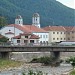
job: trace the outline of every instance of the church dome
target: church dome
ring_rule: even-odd
[[[21,15],[19,15],[15,18],[18,19],[22,19]]]
[[[33,16],[34,17],[38,17],[41,16],[37,13],[34,13]]]

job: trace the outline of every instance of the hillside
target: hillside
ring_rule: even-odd
[[[60,3],[55,0],[0,0],[0,16],[5,16],[7,19],[9,24],[12,23],[14,23],[14,20],[16,16],[20,14],[24,19],[24,24],[32,24],[32,17],[33,13],[39,12],[38,13],[40,14],[41,20],[41,25],[43,26],[55,24],[53,25],[68,25],[66,26],[71,25],[69,26],[74,25],[75,25],[75,20],[74,22],[75,17],[74,12],[75,10],[67,7]]]

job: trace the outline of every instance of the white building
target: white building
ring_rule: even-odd
[[[38,44],[39,42],[39,37],[31,33],[21,33],[21,34],[12,38],[12,43],[16,45],[23,45],[34,44]]]
[[[37,22],[34,20],[34,22],[31,23],[34,23],[32,25],[23,25],[23,20],[22,17],[19,14],[18,17],[15,19],[15,24],[10,24],[10,25],[6,26],[1,29],[0,32],[3,35],[9,38],[9,41],[11,41],[11,38],[14,37],[20,34],[20,33],[27,33],[27,32],[30,32],[30,33],[34,34],[40,37],[39,39],[39,43],[41,42],[41,43],[45,43],[48,42],[48,38],[50,37],[48,36],[48,32],[41,28],[40,28],[40,19],[38,18],[39,17],[39,15],[38,16],[36,16]],[[39,20],[38,19],[39,19]],[[39,21],[39,22],[38,22]],[[34,24],[34,25],[33,25]]]

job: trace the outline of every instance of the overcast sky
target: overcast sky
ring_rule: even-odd
[[[56,0],[58,1],[71,8],[74,8],[75,10],[75,0]]]

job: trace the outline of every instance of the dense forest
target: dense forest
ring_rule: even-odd
[[[14,23],[14,20],[17,15],[21,15],[22,16],[24,20],[24,24],[32,24],[32,15],[37,12],[38,13],[40,14],[41,20],[41,26],[54,25],[61,25],[66,26],[64,25],[71,26],[75,25],[75,20],[74,22],[75,17],[74,12],[75,10],[67,7],[60,3],[55,0],[0,0],[0,16],[2,16],[6,18],[8,22],[8,24]]]

